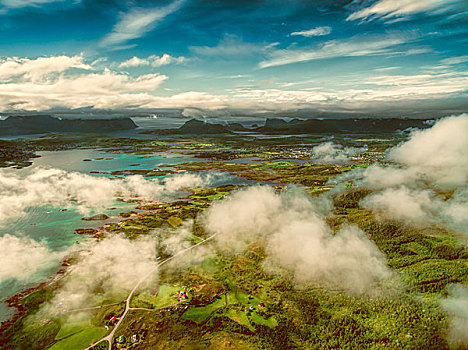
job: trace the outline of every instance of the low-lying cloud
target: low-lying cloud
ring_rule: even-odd
[[[96,244],[90,243],[87,250],[82,251],[79,261],[70,268],[69,274],[66,278],[63,286],[57,293],[49,306],[49,312],[57,313],[70,311],[76,309],[94,306],[104,299],[114,298],[119,300],[135,286],[140,281],[142,277],[148,275],[147,283],[156,282],[158,277],[156,256],[157,252],[157,242],[153,236],[145,236],[136,240],[130,240],[115,234]]]
[[[449,229],[468,234],[468,115],[463,115],[448,117],[438,121],[429,129],[413,131],[409,139],[397,146],[390,149],[387,153],[388,164],[374,164],[365,170],[359,169],[343,175],[331,181],[336,183],[345,180],[352,180],[356,185],[368,188],[373,191],[370,195],[363,199],[361,203],[363,207],[377,211],[381,217],[385,217],[405,223],[427,226],[437,224]]]
[[[7,234],[0,237],[0,245],[2,252],[0,255],[0,283],[8,279],[28,280],[37,272],[48,268],[59,262],[65,253],[51,252],[45,244],[36,241],[30,238]]]
[[[450,117],[442,119],[429,129],[415,131],[408,141],[390,150],[389,155],[389,159],[412,169],[418,170],[423,176],[437,185],[446,187],[463,186],[468,184],[468,115],[464,114],[459,116]]]
[[[27,208],[49,204],[58,207],[76,207],[82,214],[87,214],[93,210],[102,210],[111,205],[117,197],[127,197],[136,196],[146,200],[166,200],[175,197],[182,188],[206,185],[217,178],[216,174],[205,175],[186,173],[177,174],[163,179],[146,179],[140,176],[131,176],[124,178],[112,179],[56,169],[35,168],[20,171],[9,169],[0,169],[0,224],[6,220],[21,217]]]
[[[465,348],[468,344],[468,286],[462,285],[454,285],[449,287],[449,295],[446,299],[442,300],[442,307],[449,315],[450,324],[447,337],[449,342],[453,347],[458,348],[456,347]]]
[[[222,249],[242,250],[248,242],[259,240],[265,244],[266,248],[268,266],[276,266],[291,272],[298,284],[317,283],[327,287],[343,289],[354,295],[371,294],[378,291],[378,285],[391,277],[392,273],[387,266],[385,257],[359,228],[352,226],[344,227],[334,235],[318,207],[305,196],[296,192],[276,194],[270,187],[252,187],[233,194],[223,201],[213,204],[207,211],[204,220],[206,229],[216,235],[218,246]]]
[[[339,144],[336,144],[332,142],[326,142],[316,146],[312,150],[311,159],[317,163],[330,164],[334,164],[347,163],[354,157],[367,150],[366,147],[359,148],[351,147],[345,147]]]

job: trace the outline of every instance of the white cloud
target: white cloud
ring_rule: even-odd
[[[100,73],[95,73],[68,75],[60,75],[48,78],[45,82],[27,81],[22,81],[0,84],[0,94],[3,104],[0,108],[9,108],[31,110],[42,110],[56,107],[77,108],[92,106],[96,108],[114,108],[139,105],[152,99],[147,93],[157,89],[168,77],[156,73],[143,75],[133,78],[128,75],[115,73],[106,69]]]
[[[318,36],[322,36],[330,34],[332,30],[332,28],[328,26],[324,26],[322,27],[317,27],[312,29],[301,31],[293,32],[289,35],[294,36],[302,36],[309,37]]]
[[[463,186],[468,185],[468,115],[464,114],[456,117],[451,117],[440,120],[431,128],[427,130],[415,131],[411,136],[410,140],[397,147],[393,148],[389,153],[390,159],[406,166],[417,169],[424,174],[428,178],[435,182],[440,186]]]
[[[63,254],[50,252],[47,246],[30,238],[24,237],[20,237],[7,234],[0,237],[0,245],[2,248],[2,254],[0,254],[0,283],[9,279],[16,279],[27,280],[37,272],[47,268],[60,261]]]
[[[268,58],[259,64],[259,68],[264,68],[289,64],[313,60],[334,58],[339,57],[352,57],[376,55],[388,54],[394,52],[396,47],[407,42],[411,41],[414,35],[403,34],[399,33],[392,33],[384,35],[358,35],[348,39],[333,40],[325,42],[313,47],[307,47],[270,50],[267,54]]]
[[[168,54],[164,54],[161,56],[152,55],[146,58],[139,58],[135,56],[128,60],[123,62],[118,66],[122,68],[127,67],[146,66],[150,65],[154,67],[158,67],[171,64],[181,64],[187,60],[184,56],[176,57],[172,56]]]
[[[332,142],[325,142],[313,148],[311,158],[314,162],[318,163],[333,164],[337,164],[348,163],[352,157],[366,151],[366,148],[344,147],[342,145],[336,144]]]
[[[38,6],[44,4],[56,2],[62,2],[65,0],[0,0],[0,5],[2,5],[7,8],[13,9],[14,8],[19,8],[31,6]]]
[[[449,314],[450,325],[448,331],[448,339],[453,349],[464,348],[468,345],[468,287],[465,285],[452,285],[448,287],[449,296],[441,301],[442,308]]]
[[[184,173],[174,175],[163,180],[152,179],[148,180],[140,176],[131,176],[121,179],[115,179],[101,178],[75,172],[68,172],[57,169],[30,168],[20,172],[7,169],[0,169],[0,225],[7,220],[17,219],[23,216],[28,208],[50,204],[57,207],[74,207],[82,213],[87,215],[92,210],[102,210],[112,205],[118,196],[126,197],[137,196],[145,200],[162,200],[175,197],[182,188],[206,185],[217,180],[216,174],[210,174],[206,176]]]
[[[61,73],[72,68],[91,70],[91,66],[83,62],[83,56],[53,56],[49,57],[39,57],[35,59],[12,57],[0,60],[0,82],[4,81],[8,81],[15,77],[20,77],[34,81],[39,80],[48,74],[55,73]]]
[[[149,275],[145,283],[155,283],[158,279],[156,253],[157,241],[152,236],[145,236],[132,241],[116,235],[108,237],[97,244],[94,242],[88,245],[76,263],[72,266],[63,286],[57,291],[51,303],[45,306],[40,312],[44,312],[48,315],[64,312],[74,309],[92,306],[107,298],[114,298],[119,299],[138,283],[143,276]]]
[[[441,63],[445,65],[454,65],[462,63],[468,62],[468,55],[463,55],[465,56],[457,56],[451,57],[441,60]]]
[[[229,58],[254,55],[269,49],[271,45],[266,46],[250,43],[245,42],[238,37],[234,35],[226,34],[222,40],[215,46],[191,46],[190,49],[193,52],[198,55],[207,56],[230,57]]]
[[[204,223],[207,230],[215,234],[220,249],[237,251],[244,249],[246,244],[260,240],[266,247],[267,258],[266,267],[279,267],[291,273],[297,282],[301,284],[318,283],[327,287],[343,289],[354,295],[379,293],[379,283],[393,276],[386,264],[385,257],[360,229],[353,227],[345,227],[336,233],[332,232],[321,213],[329,210],[329,203],[313,202],[299,193],[286,193],[276,194],[270,187],[251,187],[235,193],[223,200],[212,205],[205,213]],[[277,269],[271,268],[272,273]]]
[[[155,73],[136,76],[123,72],[115,72],[103,67],[102,60],[96,60],[90,65],[80,56],[58,56],[34,59],[22,58],[7,58],[0,62],[0,75],[4,79],[0,83],[0,111],[36,110],[40,111],[55,108],[68,108],[72,109],[88,107],[108,109],[126,108],[130,109],[147,108],[199,108],[207,110],[233,109],[256,110],[283,110],[303,108],[352,109],[357,111],[382,110],[390,103],[394,111],[397,103],[403,108],[409,102],[419,101],[422,109],[424,101],[434,102],[438,99],[461,96],[468,88],[468,73],[462,71],[438,73],[434,72],[411,75],[377,75],[364,79],[344,79],[338,88],[333,88],[313,79],[295,83],[278,83],[283,89],[265,88],[250,86],[226,90],[226,94],[218,93],[214,94],[201,91],[187,91],[168,96],[156,96],[155,91],[169,77]],[[139,64],[147,67],[186,62],[184,57],[174,57],[166,54],[161,56],[150,56],[146,58],[135,57],[125,62],[124,67]],[[258,53],[274,50],[274,46],[268,48],[257,46]],[[305,84],[306,88],[285,90],[293,86]],[[245,77],[241,75],[230,78]]]
[[[149,63],[148,59],[140,58],[139,58],[135,56],[123,62],[118,66],[121,67],[133,67],[140,66],[149,65]]]
[[[409,140],[391,149],[387,153],[388,160],[394,162],[390,165],[383,165],[375,164],[365,170],[350,172],[342,177],[347,180],[353,178],[359,184],[374,191],[360,203],[366,208],[376,210],[380,215],[406,223],[415,224],[419,226],[438,225],[462,233],[468,233],[468,161],[468,117],[466,114],[442,119],[428,129],[414,131]]]
[[[176,0],[166,6],[154,8],[145,8],[139,7],[133,8],[128,12],[121,14],[120,19],[113,28],[112,32],[106,35],[100,42],[100,46],[113,49],[118,49],[127,47],[124,44],[131,40],[139,38],[151,31],[169,15],[174,12],[180,9],[185,0]]]
[[[379,0],[371,6],[355,12],[348,16],[347,20],[356,20],[358,19],[371,21],[376,19],[385,20],[397,17],[398,18],[402,18],[419,13],[428,12],[444,11],[452,4],[457,2],[457,0],[425,0],[421,1],[407,0]]]

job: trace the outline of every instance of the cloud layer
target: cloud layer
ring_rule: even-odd
[[[383,75],[379,72],[365,79],[343,79],[340,89],[324,88],[320,81],[275,82],[274,78],[257,85],[250,85],[229,89],[223,94],[216,92],[188,91],[169,94],[161,89],[161,85],[167,82],[170,77],[155,72],[147,67],[155,68],[171,64],[190,62],[186,57],[164,54],[160,56],[152,55],[145,58],[133,57],[126,61],[106,63],[104,59],[90,62],[81,55],[40,57],[34,59],[13,57],[0,60],[0,111],[42,111],[52,109],[75,109],[79,108],[118,109],[193,108],[209,111],[231,110],[272,111],[308,108],[345,110],[352,109],[356,111],[382,110],[387,104],[394,111],[404,107],[409,101],[413,101],[413,105],[428,109],[438,100],[457,96],[467,91],[468,75],[465,71],[450,72],[438,71],[408,75]],[[257,45],[246,43],[235,37],[228,36],[215,47],[192,47],[192,51],[198,55],[220,58],[262,55],[269,56],[263,62],[266,66],[326,58],[370,54],[380,54],[382,47],[391,42],[403,42],[405,35],[390,34],[384,37],[370,37],[328,41],[314,48],[308,47],[284,49],[277,49],[276,44],[266,45]],[[308,86],[312,82],[318,86],[291,89],[292,86]],[[246,75],[235,75],[225,78],[230,80],[234,77],[244,79]],[[397,48],[391,48],[395,54],[411,54],[403,51],[399,53]],[[146,68],[148,74],[132,74]],[[141,67],[137,70],[130,70],[131,67]],[[373,53],[367,51],[366,44]]]
[[[426,226],[437,224],[449,229],[468,234],[468,115],[464,114],[441,119],[428,129],[414,131],[408,140],[391,149],[387,153],[387,160],[391,162],[385,165],[375,164],[364,170],[360,169],[346,174],[331,181],[353,180],[356,184],[374,191],[360,203],[366,208],[376,210],[380,215],[406,223]]]
[[[287,193],[277,194],[269,187],[252,187],[236,193],[222,201],[214,204],[207,210],[205,218],[205,228],[215,235],[220,249],[243,249],[247,243],[258,240],[266,244],[267,265],[280,267],[291,273],[297,282],[306,284],[315,283],[331,288],[343,289],[354,295],[371,294],[378,291],[379,284],[393,276],[386,265],[385,257],[357,226],[344,227],[334,235],[321,213],[320,203],[314,203],[300,193]]]
[[[75,207],[85,215],[92,210],[102,210],[110,206],[118,196],[126,197],[137,196],[147,200],[160,200],[169,199],[174,196],[183,188],[206,185],[210,183],[212,175],[179,174],[159,180],[148,180],[140,176],[131,176],[120,179],[99,178],[85,174],[54,169],[36,168],[19,172],[6,169],[0,170],[0,223],[9,220],[23,216],[27,208],[49,204],[59,207]]]

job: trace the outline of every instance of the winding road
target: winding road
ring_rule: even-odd
[[[217,235],[215,234],[196,244],[182,250],[170,257],[156,265],[152,270],[140,279],[130,292],[125,302],[125,309],[119,320],[116,324],[112,331],[106,336],[97,341],[89,346],[84,350],[88,350],[97,345],[103,342],[108,342],[108,349],[111,350],[112,348],[112,342],[115,334],[121,324],[124,320],[128,313],[132,308],[130,308],[130,303],[133,296],[136,291],[140,285],[160,267],[178,256],[183,254],[201,245],[214,238]]]

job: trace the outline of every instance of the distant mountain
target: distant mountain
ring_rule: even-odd
[[[253,131],[264,133],[314,134],[325,133],[345,133],[349,132],[356,133],[390,133],[411,128],[425,128],[429,126],[426,119],[413,119],[391,118],[380,119],[378,118],[367,118],[365,119],[305,119],[307,120],[294,119],[288,122],[282,119],[267,119],[264,126],[258,127]]]
[[[221,124],[217,124],[207,123],[203,121],[195,119],[192,119],[184,123],[181,127],[177,129],[178,133],[185,134],[215,134],[228,133],[230,132],[226,127]]]
[[[227,128],[231,131],[251,131],[252,129],[247,128],[242,125],[243,124],[237,123],[228,123]]]
[[[54,132],[68,132],[83,133],[108,132],[134,129],[138,126],[129,118],[101,119],[63,119],[50,116],[38,115],[34,116],[11,116],[0,122],[0,135],[8,136],[34,134]]]
[[[151,130],[142,132],[144,134],[176,134],[174,135],[183,134],[220,134],[231,133],[231,131],[225,126],[221,124],[208,123],[197,119],[191,119],[183,124],[180,128],[173,129]]]
[[[197,134],[201,135],[210,134],[227,134],[239,131],[244,131],[274,134],[292,134],[290,135],[305,134],[338,133],[393,133],[399,130],[404,130],[410,128],[425,128],[431,126],[427,119],[411,119],[391,118],[381,119],[377,118],[343,119],[293,119],[288,121],[278,118],[268,118],[263,126],[252,128],[246,128],[239,123],[230,123],[226,125],[211,123],[195,119],[190,120],[180,127],[175,129],[162,129],[145,131],[141,133],[148,134],[180,135],[187,134]]]

